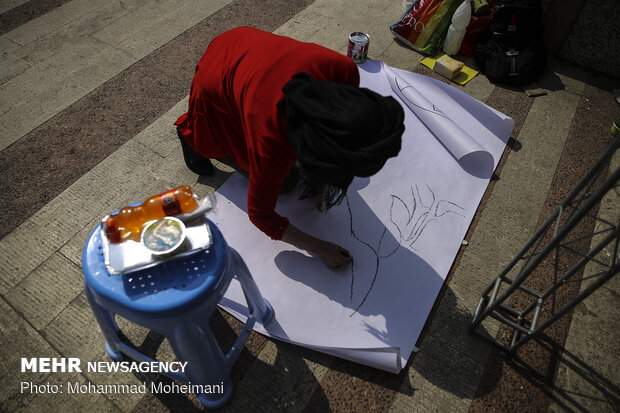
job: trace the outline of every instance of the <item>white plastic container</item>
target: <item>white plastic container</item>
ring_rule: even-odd
[[[471,18],[472,11],[471,0],[464,0],[462,4],[457,8],[452,18],[443,46],[443,51],[449,55],[454,55],[458,53],[465,35],[467,26],[469,25]]]

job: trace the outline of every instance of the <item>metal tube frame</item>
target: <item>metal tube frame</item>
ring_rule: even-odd
[[[609,191],[620,185],[620,168],[615,169],[602,184],[595,188],[601,174],[608,166],[612,157],[620,146],[620,138],[615,138],[606,151],[527,242],[521,250],[483,292],[470,327],[470,332],[476,333],[511,353],[536,336],[564,315],[620,271],[620,219],[614,224],[589,214]],[[567,271],[554,281],[553,285],[541,294],[522,285],[528,278],[547,257],[561,247],[583,257]],[[605,237],[585,254],[569,246],[580,239],[567,239],[573,229],[588,215],[607,225],[607,228],[589,236],[607,233]],[[561,308],[553,311],[549,318],[541,321],[541,310],[545,299],[553,295],[564,283],[592,278],[597,279]],[[504,325],[513,329],[512,339],[509,345],[479,331],[480,324],[489,317],[494,318]],[[533,296],[534,301],[522,311],[513,309],[504,304],[518,290]],[[607,269],[593,275],[585,275],[577,280],[570,280],[592,260]],[[596,255],[604,248],[615,241],[614,254],[609,264],[596,259]],[[513,281],[508,275],[519,262],[524,262]],[[538,250],[550,229],[554,229],[552,237]],[[532,310],[533,315],[528,327],[523,326]],[[500,294],[502,283],[508,284],[507,290]],[[516,321],[506,318],[504,314],[510,314]],[[555,268],[557,274],[557,254]],[[526,255],[533,248],[534,252]],[[564,217],[565,223],[560,222]]]

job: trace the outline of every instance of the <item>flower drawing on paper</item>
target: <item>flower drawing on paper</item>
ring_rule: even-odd
[[[392,201],[390,211],[390,220],[397,230],[401,242],[406,244],[413,248],[415,244],[427,228],[430,223],[440,223],[443,218],[448,214],[454,214],[463,217],[464,208],[455,203],[450,201],[437,199],[432,189],[426,185],[427,192],[424,197],[427,201],[424,201],[422,193],[417,184],[411,187],[409,197],[402,197],[395,195],[391,195]]]

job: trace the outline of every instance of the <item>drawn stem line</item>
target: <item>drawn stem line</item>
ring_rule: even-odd
[[[376,257],[376,262],[375,269],[370,286],[361,301],[350,316],[351,318],[363,306],[367,299],[375,284],[378,274],[380,263],[380,259],[387,258],[395,253],[400,245],[400,242],[393,251],[384,256],[379,254],[380,247],[387,232],[387,227],[384,227],[378,246],[377,251],[367,242],[359,238],[355,232],[353,226],[353,216],[348,196],[345,197],[350,219],[350,232],[352,237],[370,249]],[[352,261],[351,268],[351,275],[350,300],[353,301],[355,278],[355,272],[354,261]]]

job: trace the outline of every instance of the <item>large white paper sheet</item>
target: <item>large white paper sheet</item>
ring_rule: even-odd
[[[337,243],[350,251],[355,261],[346,269],[330,270],[319,260],[282,242],[270,240],[250,223],[246,212],[247,180],[235,174],[218,190],[218,206],[209,216],[222,231],[230,246],[238,250],[248,265],[262,293],[271,303],[275,311],[275,319],[265,326],[257,324],[256,329],[267,335],[395,373],[404,367],[415,345],[513,128],[513,120],[450,86],[425,76],[386,67],[376,60],[360,65],[361,85],[384,95],[398,96],[405,110],[405,130],[401,152],[373,177],[354,180],[344,201],[324,214],[318,211],[313,200],[297,200],[295,194],[280,196],[276,210],[301,229],[318,237]],[[422,97],[459,127],[454,141],[468,139],[460,155],[440,138],[407,104],[402,89],[393,90],[390,78],[397,74],[399,85]],[[235,280],[220,306],[244,321],[247,309],[241,288]]]

